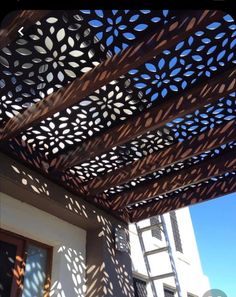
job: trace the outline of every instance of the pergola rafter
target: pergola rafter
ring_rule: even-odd
[[[74,150],[60,156],[59,158],[52,161],[51,166],[58,170],[63,170],[79,164],[89,159],[106,152],[114,147],[128,142],[138,136],[159,128],[177,117],[181,117],[192,112],[193,111],[204,106],[209,103],[214,103],[220,98],[227,96],[236,89],[236,69],[233,68],[220,75],[213,80],[210,80],[195,87],[176,97],[174,97],[151,109],[142,114],[132,118],[117,126],[85,142]],[[94,184],[98,181],[96,180],[91,183]]]
[[[130,191],[114,197],[111,203],[111,206],[113,210],[121,209],[129,205],[135,204],[135,203],[154,198],[161,195],[171,192],[180,188],[188,186],[192,184],[201,182],[207,180],[212,177],[221,175],[227,172],[236,170],[236,152],[232,152],[231,154],[226,154],[222,156],[199,163],[201,164],[193,165],[190,170],[189,168],[183,169],[175,173],[170,174],[156,180],[148,183],[142,186],[138,186],[134,191]]]
[[[179,193],[174,195],[170,198],[164,198],[147,204],[134,210],[130,211],[130,218],[131,222],[137,222],[150,217],[163,214],[168,212],[174,210],[191,205],[202,202],[222,196],[236,191],[236,175],[233,175],[209,184],[203,184]]]

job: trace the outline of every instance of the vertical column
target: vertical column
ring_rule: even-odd
[[[87,256],[87,288],[86,297],[134,297],[132,270],[130,254],[129,252],[122,252],[115,250],[114,230],[117,225],[103,218],[101,225],[97,229],[89,230],[87,232],[87,246],[86,250]]]

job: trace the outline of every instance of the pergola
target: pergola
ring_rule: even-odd
[[[1,94],[0,129],[0,151],[20,160],[75,194],[127,222],[134,222],[178,208],[221,196],[236,191],[236,120],[236,26],[231,16],[221,11],[127,10],[80,10],[76,11],[23,11],[9,16],[0,32],[0,80]]]

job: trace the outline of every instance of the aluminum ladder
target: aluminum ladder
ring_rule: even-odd
[[[158,297],[157,294],[155,285],[154,281],[157,280],[163,279],[169,277],[174,277],[176,289],[176,292],[178,297],[182,297],[181,290],[179,282],[173,255],[166,226],[165,221],[163,215],[159,215],[159,222],[155,224],[151,224],[148,226],[141,228],[138,225],[138,223],[135,223],[136,228],[139,240],[143,255],[146,268],[147,271],[148,281],[150,283],[153,296],[154,297]],[[161,252],[166,252],[164,251],[168,252],[169,257],[172,271],[168,273],[154,276],[151,275],[151,270],[148,256],[152,255],[157,254]],[[164,235],[165,241],[167,245],[163,247],[148,251],[145,250],[145,246],[143,237],[143,233],[150,230],[154,230],[157,229],[157,228],[161,230]]]

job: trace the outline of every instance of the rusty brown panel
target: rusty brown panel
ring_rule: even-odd
[[[112,199],[111,206],[113,210],[123,209],[125,207],[132,204],[146,200],[154,198],[158,196],[172,192],[180,188],[184,187],[207,180],[212,177],[218,176],[231,171],[236,170],[236,153],[234,150],[233,152],[224,154],[224,155],[202,162],[201,163],[179,171],[178,173],[173,173],[165,176],[155,181],[150,182],[142,186],[136,187],[136,189],[132,191],[128,191],[124,193],[118,195]]]
[[[51,161],[51,166],[58,170],[64,170],[75,165],[77,165],[91,158],[110,150],[111,148],[125,143],[138,136],[159,128],[177,117],[182,117],[198,108],[202,107],[208,103],[215,103],[218,99],[226,96],[236,89],[236,69],[233,68],[212,79],[212,78],[205,82],[187,91],[182,94],[165,101],[162,105],[159,105],[142,114],[132,118],[125,122],[109,130],[98,136],[91,139],[79,146],[74,150],[69,151],[68,153],[56,158]],[[97,183],[97,188],[109,183],[110,177],[108,174],[106,178],[98,178],[91,182],[90,187],[91,189]],[[128,172],[124,171],[124,175],[116,175],[115,180],[117,181]]]
[[[50,10],[23,10],[18,12],[17,12],[16,16],[11,20],[10,20],[8,25],[7,26],[3,28],[1,26],[0,31],[0,48],[2,48],[13,42],[18,36],[19,38],[19,34],[18,32],[21,27],[24,27],[24,30],[28,28],[38,21],[44,17],[49,14]]]
[[[232,176],[230,177],[226,177],[211,184],[204,184],[198,187],[191,188],[183,193],[176,194],[176,195],[170,198],[165,198],[158,201],[152,202],[147,205],[138,208],[130,212],[130,221],[135,222],[154,216],[163,214],[167,212],[198,203],[206,201],[212,199],[217,198],[224,195],[232,193],[236,191],[236,176]]]
[[[161,53],[166,49],[174,45],[187,37],[197,30],[203,28],[208,24],[223,17],[223,12],[212,10],[206,10],[204,11],[186,11],[184,16],[180,16],[172,21],[164,27],[158,28],[153,34],[143,41],[128,48],[101,63],[96,67],[86,73],[81,77],[75,80],[67,86],[51,94],[44,99],[35,104],[22,113],[12,118],[8,121],[3,129],[1,139],[6,140],[13,137],[18,133],[53,115],[55,113],[65,109],[70,106],[75,104],[82,99],[101,87],[125,74],[131,69],[139,66]],[[106,139],[106,143],[111,146],[110,139]]]
[[[232,120],[216,128],[213,128],[206,132],[204,132],[188,140],[174,144],[169,147],[153,153],[139,160],[135,161],[130,165],[123,167],[101,177],[94,179],[83,185],[90,195],[97,194],[102,192],[107,189],[126,183],[135,178],[149,174],[174,164],[180,162],[209,150],[213,149],[228,142],[236,140],[236,121]]]

